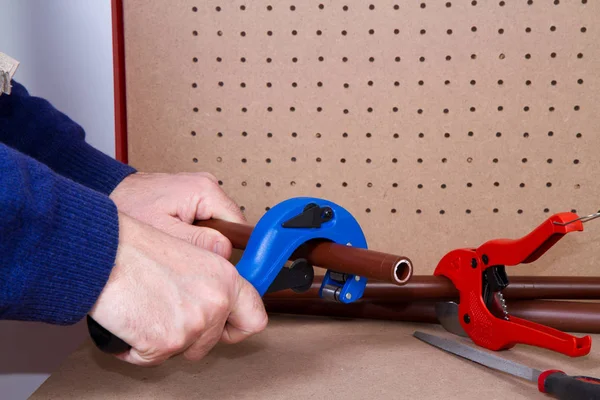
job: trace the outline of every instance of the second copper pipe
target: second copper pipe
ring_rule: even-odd
[[[582,277],[560,276],[553,277],[537,276],[516,276],[509,278],[510,284],[503,292],[504,297],[509,300],[560,299],[569,300],[600,300],[600,277]],[[450,280],[443,277],[429,276],[419,276],[413,275],[411,279],[407,284],[400,286],[384,282],[369,281],[363,295],[363,299],[390,302],[424,301],[433,300],[459,300],[458,292]],[[268,298],[317,298],[322,279],[322,277],[317,276],[308,292],[298,293],[288,290],[267,294]]]

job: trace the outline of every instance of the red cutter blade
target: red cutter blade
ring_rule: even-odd
[[[573,357],[587,355],[591,348],[591,338],[587,336],[579,338],[555,329],[512,316],[507,320],[495,316],[488,310],[482,296],[483,284],[483,272],[488,268],[496,266],[514,266],[535,261],[570,231],[583,231],[583,223],[576,214],[567,212],[553,215],[527,235],[519,239],[498,239],[489,241],[477,248],[467,248],[451,251],[441,259],[433,275],[444,276],[451,280],[460,293],[459,320],[464,330],[475,344],[491,350],[501,350],[510,348],[517,344],[526,344],[552,350]]]

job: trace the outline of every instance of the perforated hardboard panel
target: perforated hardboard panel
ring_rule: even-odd
[[[413,259],[416,274],[430,274],[443,254],[456,247],[477,246],[490,239],[522,237],[554,213],[574,210],[582,216],[600,209],[598,178],[600,139],[599,25],[600,7],[597,1],[534,0],[504,1],[279,1],[131,1],[124,2],[129,161],[140,170],[169,172],[208,171],[220,178],[223,189],[243,207],[250,223],[256,223],[268,207],[293,196],[314,196],[335,201],[353,213],[362,226],[372,249],[404,255]],[[596,259],[600,254],[600,223],[589,222],[584,233],[570,233],[537,262],[509,269],[509,274],[596,275]]]

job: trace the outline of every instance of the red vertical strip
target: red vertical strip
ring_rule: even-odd
[[[125,72],[124,34],[123,9],[122,0],[111,0],[112,14],[113,50],[114,88],[115,126],[115,155],[117,160],[126,163],[128,162],[127,137],[126,97]]]

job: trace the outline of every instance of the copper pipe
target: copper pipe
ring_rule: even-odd
[[[582,277],[560,276],[553,277],[541,276],[516,276],[509,278],[510,284],[503,292],[504,297],[509,300],[514,299],[524,300],[547,299],[582,300],[600,300],[600,277]],[[407,284],[400,286],[384,282],[368,281],[363,297],[365,300],[395,302],[438,300],[458,300],[459,296],[451,281],[443,277],[413,275]],[[281,291],[268,294],[268,298],[316,298],[323,278],[317,276],[308,292],[296,293],[290,290]]]
[[[428,323],[439,323],[435,314],[434,302],[388,303],[383,302],[361,301],[349,304],[335,303],[319,299],[272,299],[264,298],[266,311],[270,313],[322,316],[345,318],[355,318],[398,321]],[[600,303],[536,300],[531,301],[514,301],[509,304],[509,311],[511,315],[567,332],[600,333]]]
[[[304,258],[313,265],[335,271],[358,275],[377,280],[402,285],[406,284],[411,278],[413,272],[412,261],[406,257],[352,247],[341,244],[323,241],[313,241],[305,244],[296,250],[290,259]],[[212,219],[203,221],[196,221],[194,225],[208,227],[219,231],[231,241],[234,248],[244,250],[253,230],[252,226],[233,223],[221,220]]]

